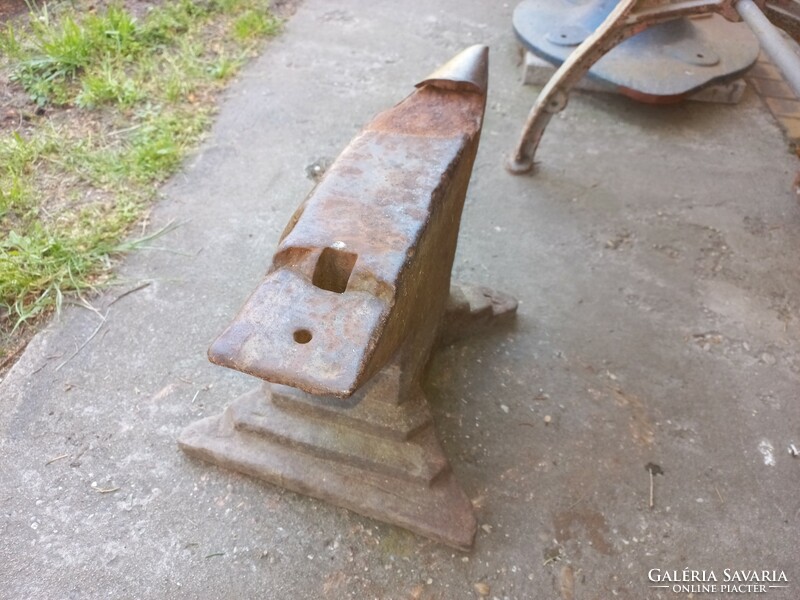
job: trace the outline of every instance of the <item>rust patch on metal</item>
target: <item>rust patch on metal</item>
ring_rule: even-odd
[[[615,554],[614,548],[607,538],[609,527],[603,514],[594,510],[577,508],[556,514],[553,519],[556,538],[561,545],[569,540],[581,538],[581,528],[584,536],[591,542],[591,546],[597,551],[606,556],[611,556]]]

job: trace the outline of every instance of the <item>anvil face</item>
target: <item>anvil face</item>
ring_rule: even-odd
[[[381,368],[415,327],[435,325],[441,315],[418,314],[443,310],[467,183],[476,151],[485,104],[486,47],[473,47],[458,56],[449,72],[445,66],[400,104],[376,117],[348,146],[291,219],[266,278],[246,302],[236,319],[213,344],[208,352],[211,361],[270,381],[296,387],[313,394],[348,397]]]

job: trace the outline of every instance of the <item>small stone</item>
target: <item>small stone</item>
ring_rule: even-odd
[[[487,597],[490,593],[490,586],[484,582],[478,582],[473,585],[476,593],[483,597]]]
[[[488,524],[483,524],[482,526],[481,524],[481,529],[488,534],[490,534],[492,531],[492,526]]]
[[[510,409],[509,408],[507,405],[503,404],[501,404],[500,407],[503,412],[507,414],[508,414]]]
[[[545,415],[544,417],[544,421],[545,425],[549,425],[552,421],[552,417],[549,415]]]

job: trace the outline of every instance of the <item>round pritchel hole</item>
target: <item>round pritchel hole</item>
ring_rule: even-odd
[[[312,333],[307,329],[299,329],[294,331],[293,336],[295,342],[301,344],[306,344],[311,341],[312,337]]]

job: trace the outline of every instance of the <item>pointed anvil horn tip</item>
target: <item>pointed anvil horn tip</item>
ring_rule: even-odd
[[[222,335],[221,335],[210,345],[207,351],[207,358],[212,363],[221,366],[229,366],[231,355],[231,349],[224,339]]]
[[[467,48],[452,58],[416,85],[417,88],[429,85],[455,91],[466,91],[483,94],[487,93],[488,75],[488,59],[489,49],[487,45],[478,44]]]

